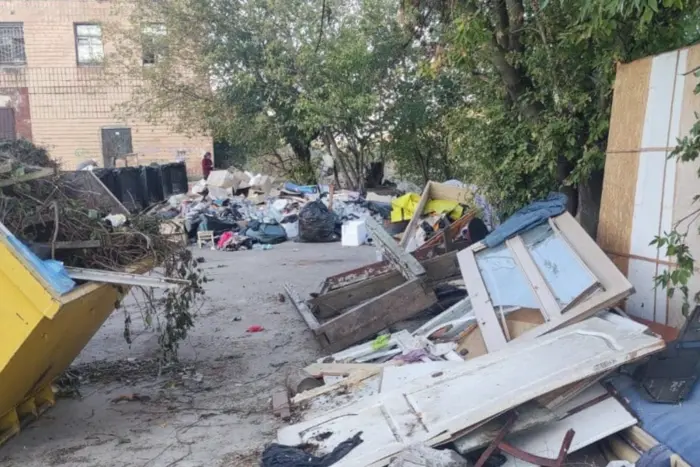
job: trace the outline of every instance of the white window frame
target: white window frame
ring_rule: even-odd
[[[74,28],[76,56],[76,61],[79,66],[93,66],[102,65],[104,60],[104,46],[103,41],[102,28],[99,23],[75,23]],[[87,57],[82,57],[82,50],[87,50]],[[93,28],[92,32],[88,28]]]

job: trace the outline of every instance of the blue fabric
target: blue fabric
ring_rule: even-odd
[[[305,194],[311,194],[316,193],[319,191],[317,186],[301,186],[289,181],[284,184],[284,190],[291,192]]]
[[[520,209],[499,226],[483,240],[486,246],[490,248],[497,246],[516,235],[536,226],[544,222],[549,218],[563,213],[566,209],[567,197],[561,193],[552,193],[544,200],[536,201],[525,207]]]
[[[685,401],[677,405],[655,403],[646,399],[641,388],[629,376],[616,376],[610,380],[615,387],[627,400],[634,413],[638,418],[643,429],[660,442],[667,446],[691,465],[700,467],[700,415],[700,384],[696,385]],[[658,464],[646,464],[650,466]]]
[[[37,256],[22,242],[12,235],[8,235],[7,238],[11,246],[22,256],[29,261],[35,271],[59,294],[65,294],[74,288],[76,284],[68,275],[62,263],[54,260],[42,260]]]
[[[642,454],[635,464],[635,467],[670,467],[670,458],[673,453],[663,444],[659,444],[653,447],[648,451]]]

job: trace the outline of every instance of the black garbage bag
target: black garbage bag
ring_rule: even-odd
[[[248,228],[245,233],[246,236],[261,244],[278,244],[286,241],[287,237],[285,229],[280,224],[266,223],[262,223],[258,221],[252,221],[248,224]]]
[[[303,206],[299,213],[299,234],[298,241],[313,243],[332,242],[339,241],[341,236],[341,224],[338,220],[336,214],[329,210],[327,206],[321,201],[314,201]]]
[[[223,233],[229,231],[237,232],[240,230],[240,226],[234,221],[231,221],[227,219],[223,219],[213,215],[207,214],[203,214],[199,217],[201,221],[206,222],[206,230],[213,231],[215,236],[221,235]]]
[[[359,437],[363,432],[359,432],[351,438],[342,442],[330,453],[324,456],[319,457],[309,454],[300,447],[288,446],[277,444],[272,444],[265,449],[262,456],[261,467],[329,467],[336,463],[348,454],[353,449],[364,441]]]

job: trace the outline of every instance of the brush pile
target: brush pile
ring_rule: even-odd
[[[144,272],[156,267],[169,277],[189,280],[189,285],[167,291],[163,297],[156,298],[151,290],[143,290],[146,300],[139,300],[147,322],[161,331],[161,345],[164,356],[169,359],[175,356],[177,345],[193,324],[191,309],[203,293],[202,285],[205,280],[198,265],[185,245],[161,233],[162,219],[144,213],[128,216],[126,210],[110,197],[103,186],[88,172],[70,172],[60,173],[46,151],[26,141],[12,142],[0,141],[0,165],[13,168],[0,181],[0,220],[16,237],[27,245],[42,259],[53,259],[63,262],[66,266],[115,271]],[[23,182],[23,175],[39,170],[45,175]],[[125,339],[130,340],[130,318],[126,312]],[[120,222],[109,221],[110,217],[120,218]]]

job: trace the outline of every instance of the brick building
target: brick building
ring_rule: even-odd
[[[47,147],[64,168],[69,169],[90,158],[105,166],[110,166],[114,157],[129,153],[137,153],[139,164],[186,159],[189,172],[198,172],[201,152],[212,151],[212,139],[208,137],[190,137],[176,132],[164,125],[153,125],[137,118],[120,119],[114,107],[129,98],[139,80],[125,79],[119,82],[107,78],[103,65],[105,56],[115,50],[104,30],[109,20],[113,2],[106,0],[0,0],[0,138],[25,138]],[[148,66],[156,57],[142,52],[143,66]]]

